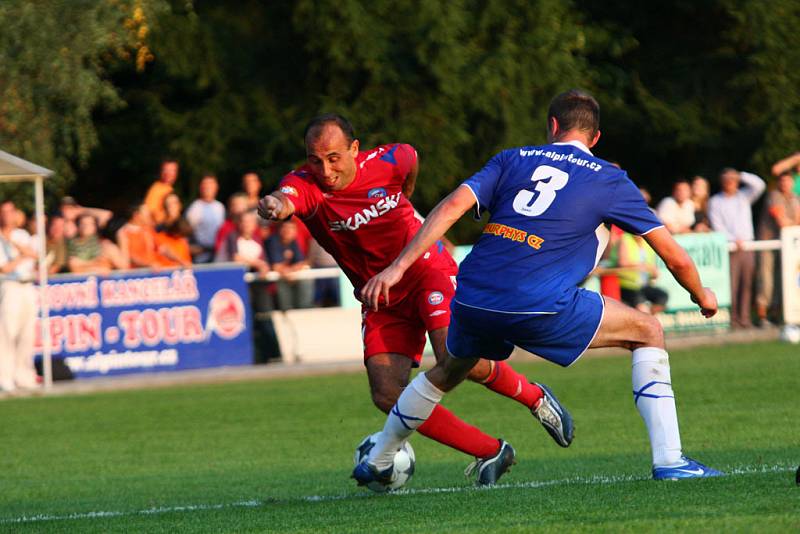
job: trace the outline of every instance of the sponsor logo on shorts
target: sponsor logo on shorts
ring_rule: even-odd
[[[368,198],[383,198],[387,196],[387,190],[381,187],[377,187],[379,188],[374,188],[369,190],[367,194]]]
[[[297,197],[299,196],[297,191],[295,187],[287,185],[285,185],[280,188],[280,192],[286,195]]]
[[[441,304],[444,300],[444,297],[442,293],[437,291],[436,291],[429,293],[428,300],[429,304],[433,305],[437,305]]]
[[[429,314],[429,317],[434,317],[442,315],[447,313],[447,311],[445,310],[443,310],[439,309],[441,310],[436,310]]]

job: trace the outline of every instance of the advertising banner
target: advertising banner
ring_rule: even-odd
[[[716,233],[675,234],[675,239],[688,253],[696,265],[703,284],[713,290],[718,300],[719,312],[710,319],[704,318],[699,312],[697,305],[692,302],[687,291],[679,285],[660,258],[657,259],[659,275],[654,282],[655,286],[667,291],[669,298],[665,312],[657,315],[666,331],[692,331],[720,329],[727,329],[730,325],[730,313],[731,299],[728,243],[724,235]]]
[[[242,267],[232,265],[192,270],[124,272],[93,276],[58,275],[49,281],[47,296],[50,313],[50,335],[54,367],[58,378],[79,378],[145,372],[159,372],[221,366],[246,365],[252,363],[251,316],[249,298]],[[37,327],[36,354],[41,360],[42,340]]]

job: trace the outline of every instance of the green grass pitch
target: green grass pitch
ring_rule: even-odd
[[[629,357],[588,358],[567,370],[543,362],[514,363],[531,378],[551,385],[576,418],[576,439],[569,449],[558,448],[522,406],[473,384],[465,384],[445,399],[446,406],[488,432],[511,441],[518,453],[518,463],[495,489],[474,489],[461,473],[471,459],[417,435],[411,439],[417,453],[417,471],[405,494],[375,496],[355,487],[349,478],[354,448],[362,437],[381,428],[384,418],[369,402],[365,373],[48,398],[11,399],[0,404],[0,532],[38,532],[422,532],[641,531],[800,531],[800,489],[793,480],[800,457],[800,348],[774,343],[674,351],[671,358],[685,453],[712,466],[735,473],[719,479],[660,482],[649,481],[649,449],[645,428],[632,403]]]

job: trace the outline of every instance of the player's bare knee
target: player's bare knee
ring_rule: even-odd
[[[663,327],[656,317],[646,314],[642,314],[640,329],[641,333],[641,342],[638,346],[645,347],[652,347],[663,348],[665,347]]]
[[[389,412],[396,402],[399,396],[399,390],[389,389],[372,390],[372,400],[375,406],[383,412],[388,414]]]
[[[482,359],[472,368],[467,376],[467,379],[474,382],[482,383],[486,381],[489,377],[492,371],[492,362]]]

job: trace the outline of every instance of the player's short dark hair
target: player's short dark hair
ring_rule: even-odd
[[[330,124],[335,124],[340,128],[349,144],[352,144],[355,138],[354,130],[352,124],[343,116],[336,113],[326,113],[314,117],[306,126],[304,132],[304,139],[307,145],[310,140],[316,140],[325,125]]]
[[[587,92],[577,89],[572,89],[558,95],[551,101],[548,111],[548,129],[550,128],[551,118],[556,118],[561,131],[565,132],[576,129],[587,132],[593,137],[599,129],[599,118],[600,110],[598,102]]]

